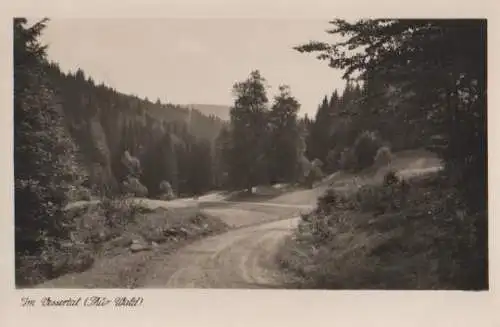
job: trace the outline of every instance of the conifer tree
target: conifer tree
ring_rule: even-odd
[[[14,130],[15,192],[15,237],[17,254],[38,254],[46,246],[57,244],[58,240],[68,238],[71,222],[66,221],[62,210],[68,202],[68,192],[74,187],[83,183],[86,177],[84,170],[76,163],[76,148],[66,129],[61,108],[49,83],[46,73],[45,46],[40,45],[39,38],[45,27],[47,20],[43,20],[31,26],[27,26],[27,19],[17,18],[14,21]]]
[[[269,174],[272,182],[292,182],[297,179],[299,171],[299,162],[301,155],[301,137],[297,119],[297,114],[300,108],[300,104],[291,94],[289,86],[279,86],[279,94],[275,97],[273,105],[269,114],[269,123],[270,129],[269,146],[270,150],[269,155],[269,163],[270,167]]]

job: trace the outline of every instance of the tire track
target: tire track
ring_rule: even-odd
[[[155,288],[259,288],[278,288],[286,284],[286,278],[277,268],[274,261],[275,254],[283,238],[289,234],[296,225],[300,218],[294,218],[243,228],[198,241],[182,249],[162,262],[158,262],[154,270],[154,277],[144,286]]]

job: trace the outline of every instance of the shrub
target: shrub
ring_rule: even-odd
[[[357,169],[358,165],[357,159],[355,155],[352,150],[348,149],[345,149],[341,152],[340,156],[339,165],[340,169],[347,171],[352,171]]]
[[[160,195],[159,198],[163,200],[170,200],[175,199],[176,196],[175,195],[172,188],[170,183],[167,181],[163,180],[162,182],[161,180],[159,187],[160,191]]]
[[[313,168],[322,168],[324,164],[323,163],[320,159],[316,158],[311,162],[313,163],[311,163]]]
[[[141,213],[143,210],[141,206],[125,198],[118,198],[112,199],[106,198],[102,200],[100,205],[103,211],[103,215],[106,217],[107,225],[108,227],[123,226],[128,223],[135,220],[137,214]]]
[[[311,171],[314,181],[321,179],[324,175],[324,174],[320,166],[313,166],[313,169]]]
[[[312,188],[315,181],[319,180],[324,176],[323,172],[321,168],[323,165],[322,161],[316,158],[311,163],[310,169],[307,174],[305,178],[305,184],[310,188]]]
[[[405,181],[398,178],[395,172],[391,171],[385,175],[383,185],[364,185],[355,193],[353,199],[355,202],[355,206],[360,210],[364,212],[373,212],[376,214],[383,214],[389,211],[400,210],[405,206],[408,192],[409,192],[409,184]]]
[[[322,195],[318,197],[316,209],[310,214],[314,215],[320,212],[330,214],[334,212],[339,210],[343,211],[355,209],[353,201],[343,192],[338,191],[333,188],[328,188]]]
[[[308,182],[308,177],[310,173],[311,167],[311,163],[306,157],[302,155],[299,161],[300,171],[300,173],[298,181],[301,185],[306,185]]]
[[[76,244],[69,242],[64,243],[55,241],[46,245],[40,255],[35,256],[25,255],[16,258],[16,282],[18,286],[31,286],[43,282],[48,279],[53,279],[68,273],[77,272],[81,272],[90,268],[95,261],[94,254],[90,246],[83,244]]]
[[[378,135],[374,132],[369,131],[365,131],[358,136],[355,141],[352,149],[354,155],[356,159],[356,169],[362,169],[367,168],[373,165],[377,150],[381,147],[382,143]]]
[[[356,205],[358,209],[364,212],[370,212],[383,213],[386,207],[388,206],[386,202],[391,200],[387,196],[386,188],[378,186],[369,186],[367,185],[360,188],[355,194],[355,199]]]
[[[390,170],[392,171],[387,172],[384,177],[383,185],[386,186],[397,184],[399,181],[399,179],[396,173],[397,172]]]
[[[123,191],[126,195],[129,195],[139,197],[143,197],[147,196],[148,192],[147,188],[143,185],[140,182],[137,178],[133,177],[128,177],[127,179],[123,181],[122,185]]]
[[[330,212],[332,208],[335,204],[337,200],[337,193],[332,189],[328,189],[325,193],[318,198],[317,205],[318,210],[328,212]]]
[[[126,171],[129,176],[138,177],[142,174],[142,171],[140,161],[135,157],[131,155],[130,155],[129,151],[125,151],[122,156],[121,161],[122,165],[125,167]]]
[[[327,157],[326,162],[327,160],[327,169],[329,172],[333,172],[339,169],[341,169],[341,164],[340,164],[343,151],[343,149],[337,148],[336,148],[329,151]]]
[[[387,165],[392,161],[392,154],[390,148],[386,146],[381,146],[377,151],[374,160],[375,165],[379,167]]]
[[[91,199],[91,193],[89,189],[81,186],[76,185],[78,186],[71,186],[67,193],[68,202],[85,201],[90,201]]]

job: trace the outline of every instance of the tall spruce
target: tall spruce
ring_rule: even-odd
[[[25,18],[16,18],[13,25],[14,31],[14,167],[15,183],[15,249],[18,255],[29,254],[39,254],[46,246],[57,245],[59,240],[69,238],[71,222],[66,220],[62,210],[69,200],[69,192],[85,181],[85,172],[76,162],[76,148],[67,131],[61,108],[48,80],[46,72],[46,47],[40,44],[39,38],[45,27],[47,20],[42,20],[29,27]]]
[[[291,94],[289,86],[279,86],[279,94],[275,97],[273,105],[269,114],[269,146],[270,150],[269,155],[269,173],[270,181],[274,183],[281,182],[293,182],[298,178],[299,170],[299,160],[302,155],[301,136],[297,118],[297,114],[300,108],[300,104]]]
[[[327,96],[325,96],[322,101],[318,108],[313,122],[310,127],[309,137],[307,143],[307,157],[311,160],[317,158],[321,160],[325,158],[328,146],[329,141],[330,123],[331,123],[330,110]]]

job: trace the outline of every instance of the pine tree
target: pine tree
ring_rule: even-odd
[[[331,113],[333,114],[331,115],[335,115],[339,105],[339,100],[340,100],[337,89],[332,94],[329,101],[328,105]]]
[[[15,185],[15,236],[17,254],[38,254],[43,248],[69,236],[71,222],[67,222],[62,210],[68,202],[68,192],[74,187],[82,184],[86,177],[85,173],[76,162],[76,148],[67,131],[61,109],[48,81],[46,73],[45,47],[41,45],[38,39],[46,25],[47,19],[28,27],[26,18],[15,18],[14,23],[14,135]]]
[[[270,149],[269,154],[269,160],[270,168],[269,175],[272,183],[283,182],[293,182],[298,178],[299,168],[299,162],[301,155],[301,137],[297,119],[297,114],[300,108],[300,103],[291,95],[289,86],[280,86],[279,91],[279,95],[275,97],[273,105],[269,114],[270,135],[269,140]]]
[[[332,129],[334,116],[332,111],[334,108],[330,105],[327,95],[323,99],[321,104],[318,108],[314,121],[310,127],[310,131],[307,143],[307,156],[311,161],[317,158],[318,159],[324,162],[328,152],[331,147]]]

